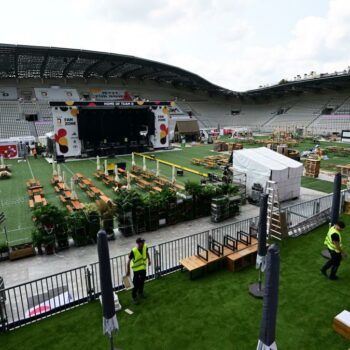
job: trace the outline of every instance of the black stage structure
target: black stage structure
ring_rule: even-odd
[[[156,130],[155,126],[157,116],[154,111],[161,106],[166,107],[172,106],[172,102],[148,101],[129,101],[111,102],[91,101],[77,102],[69,101],[68,107],[66,102],[50,102],[51,107],[69,108],[74,106],[78,108],[77,118],[79,139],[81,142],[81,157],[112,156],[116,155],[129,154],[133,152],[140,152],[151,151],[154,149],[151,140],[155,136]]]

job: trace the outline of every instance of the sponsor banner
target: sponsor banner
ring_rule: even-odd
[[[130,101],[133,99],[132,98],[128,91],[123,90],[111,89],[106,89],[92,88],[94,89],[90,89],[90,97],[94,98],[95,100],[106,101]]]
[[[17,89],[14,87],[0,87],[0,100],[17,100],[18,98]]]
[[[169,147],[169,110],[167,106],[157,106],[156,108],[152,108],[152,110],[155,115],[155,133],[153,141],[153,147],[156,148],[165,148]]]
[[[2,156],[6,159],[17,158],[18,156],[18,152],[17,143],[11,142],[7,143],[0,143],[0,156]]]
[[[34,88],[36,98],[39,100],[50,101],[79,101],[80,99],[79,95],[76,89],[51,88]]]
[[[52,109],[54,129],[54,136],[56,144],[56,155],[62,155],[66,157],[75,157],[81,155],[81,143],[78,137],[78,125],[77,116],[79,111],[77,107],[71,106],[70,107],[66,106],[67,107],[53,107]]]

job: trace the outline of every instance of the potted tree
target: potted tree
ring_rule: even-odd
[[[8,244],[4,242],[0,244],[0,261],[3,261],[8,259],[9,257],[9,249]]]
[[[90,204],[86,204],[84,208],[84,212],[87,218],[88,223],[87,224],[87,234],[91,243],[96,243],[97,239],[97,234],[101,226],[100,221],[101,221],[99,212],[97,207],[95,203],[88,203]]]
[[[76,246],[83,246],[87,245],[90,241],[89,237],[87,233],[88,227],[88,219],[86,214],[82,211],[74,211],[69,217],[67,222],[68,230],[68,231],[70,235],[73,239]]]
[[[48,205],[35,209],[33,213],[33,217],[35,225],[39,233],[37,233],[39,241],[44,248],[46,254],[53,254],[55,250],[57,242],[58,249],[64,247],[68,247],[68,236],[65,227],[64,223],[65,217],[63,210],[51,204]]]

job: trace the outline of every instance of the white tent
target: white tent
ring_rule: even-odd
[[[288,177],[290,178],[297,177],[301,177],[303,174],[303,164],[290,158],[283,155],[265,147],[261,147],[256,149],[256,151],[265,156],[269,158],[273,158],[274,160],[279,162],[288,167],[289,169]]]
[[[279,190],[280,198],[284,198],[289,199],[300,197],[301,178],[303,174],[304,168],[301,163],[283,155],[273,151],[265,147],[257,148],[257,152],[269,158],[273,158],[273,159],[288,167],[288,179],[279,183]]]
[[[300,184],[302,172],[302,164],[301,167],[301,171],[296,161],[290,159],[266,148],[258,148],[254,149],[246,149],[233,152],[233,169],[239,172],[245,173],[247,177],[247,192],[249,196],[251,193],[251,189],[254,183],[259,183],[264,189],[268,180],[275,181],[278,185],[279,195],[280,201],[283,201],[298,197],[300,194]],[[281,157],[287,158],[282,160]]]

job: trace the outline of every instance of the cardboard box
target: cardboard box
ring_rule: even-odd
[[[350,340],[350,312],[346,310],[344,310],[336,316],[335,317],[332,324],[334,331],[341,335],[347,339]]]

